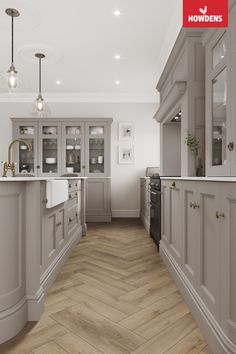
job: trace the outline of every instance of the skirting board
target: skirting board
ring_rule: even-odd
[[[139,218],[140,216],[140,210],[112,210],[112,217],[115,218]]]
[[[236,353],[236,346],[230,341],[205,305],[192,285],[183,272],[180,267],[172,256],[163,242],[161,240],[160,245],[160,255],[173,277],[174,280],[183,297],[188,305],[194,318],[198,324],[211,349],[214,354],[231,354]]]

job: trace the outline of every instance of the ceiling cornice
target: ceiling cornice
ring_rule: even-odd
[[[155,92],[151,93],[139,93],[141,94],[133,93],[135,94],[129,93],[83,93],[79,94],[75,93],[44,93],[44,99],[49,103],[112,103],[159,103],[159,95]],[[28,93],[20,93],[14,94],[2,93],[0,96],[0,103],[26,103],[35,101],[36,94]]]

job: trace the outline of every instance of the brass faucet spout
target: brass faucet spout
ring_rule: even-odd
[[[7,174],[8,170],[11,170],[13,176],[17,175],[16,174],[15,164],[16,163],[12,162],[12,146],[16,143],[18,142],[23,144],[27,146],[29,151],[33,150],[32,149],[32,145],[26,141],[22,139],[14,139],[10,144],[8,148],[8,162],[5,162],[4,165],[3,177],[7,177]]]
[[[12,157],[11,153],[12,147],[14,144],[18,142],[23,144],[27,146],[29,151],[33,150],[32,149],[32,148],[31,144],[26,141],[22,139],[16,139],[14,140],[10,143],[10,144],[8,148],[8,163],[9,165],[12,164]]]

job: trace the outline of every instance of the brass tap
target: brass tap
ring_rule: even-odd
[[[7,177],[7,173],[9,169],[12,173],[12,176],[15,177],[16,173],[15,164],[16,163],[12,162],[12,146],[16,143],[18,142],[26,145],[27,146],[29,151],[33,150],[31,144],[26,141],[22,139],[14,139],[10,144],[8,148],[8,161],[4,163],[3,173],[3,177]]]

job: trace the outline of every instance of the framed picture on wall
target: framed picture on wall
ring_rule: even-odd
[[[121,144],[118,148],[118,163],[121,164],[133,164],[134,162],[134,147],[133,145],[121,146]]]
[[[120,122],[119,124],[118,137],[120,141],[130,141],[134,139],[134,124],[131,122]]]

